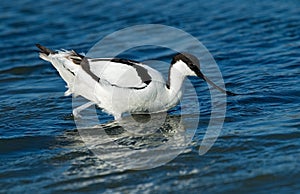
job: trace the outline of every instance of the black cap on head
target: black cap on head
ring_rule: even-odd
[[[180,60],[187,64],[191,69],[195,68],[195,66],[199,68],[197,69],[200,69],[200,63],[198,59],[198,58],[191,54],[187,53],[180,53],[174,56],[172,61],[171,64],[173,64]]]

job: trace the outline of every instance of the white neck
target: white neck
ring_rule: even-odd
[[[178,62],[172,65],[169,70],[169,76],[167,84],[167,90],[169,101],[172,104],[177,104],[178,102],[179,99],[180,101],[182,94],[182,86],[186,76],[184,69],[182,69],[183,62],[179,61]]]

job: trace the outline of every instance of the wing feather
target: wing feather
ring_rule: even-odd
[[[133,61],[118,59],[101,58],[97,59],[87,59],[86,64],[82,64],[85,66],[84,68],[95,80],[97,76],[99,82],[101,80],[113,86],[124,88],[133,88],[140,89],[144,88],[151,82],[151,78],[143,64]]]

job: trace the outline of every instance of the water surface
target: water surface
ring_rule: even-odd
[[[159,193],[185,191],[216,193],[264,193],[268,192],[295,193],[299,192],[300,130],[300,89],[299,85],[300,65],[299,51],[300,47],[300,1],[233,1],[189,2],[178,0],[168,3],[158,0],[140,3],[133,1],[120,2],[76,1],[71,2],[26,0],[13,2],[7,1],[1,2],[0,13],[0,51],[1,55],[0,66],[0,191],[4,193],[13,192],[56,192],[102,192]],[[182,29],[199,39],[208,49],[214,57],[222,73],[227,89],[240,93],[250,94],[227,98],[227,112],[221,135],[210,151],[202,156],[198,156],[198,149],[206,129],[210,114],[210,97],[207,87],[202,81],[192,80],[198,93],[201,112],[200,124],[192,141],[180,155],[170,162],[157,168],[142,171],[124,170],[117,170],[93,154],[84,144],[79,134],[72,116],[72,98],[63,96],[65,84],[50,64],[39,59],[34,46],[36,42],[55,49],[74,49],[79,52],[85,52],[103,37],[117,30],[134,25],[150,23],[162,24]],[[136,60],[159,60],[170,61],[172,53],[157,49],[146,49],[141,52],[131,53]],[[101,112],[100,116],[103,121],[109,121],[113,118]]]

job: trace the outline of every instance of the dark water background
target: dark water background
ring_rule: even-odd
[[[156,0],[150,2],[122,1],[117,2],[99,1],[9,1],[5,0],[0,2],[0,158],[0,193],[65,192],[99,192],[157,193],[190,191],[200,193],[299,193],[300,168],[300,88],[299,84],[300,66],[300,2],[296,0],[278,1],[269,0],[265,1],[185,1],[177,0],[169,2]],[[158,168],[141,171],[116,171],[92,154],[84,145],[81,140],[72,117],[72,97],[63,97],[65,84],[49,63],[39,60],[33,44],[40,43],[52,48],[74,49],[80,52],[85,52],[99,40],[110,33],[132,25],[149,23],[164,24],[184,30],[199,39],[213,55],[221,70],[228,89],[238,92],[246,92],[252,95],[228,98],[227,114],[222,133],[210,151],[205,156],[199,156],[198,151],[205,125],[200,125],[192,142],[185,152],[172,161]],[[200,100],[204,113],[202,117],[204,123],[210,116],[204,111],[209,109],[208,93],[204,93]],[[148,59],[169,58],[164,53],[144,52]]]

